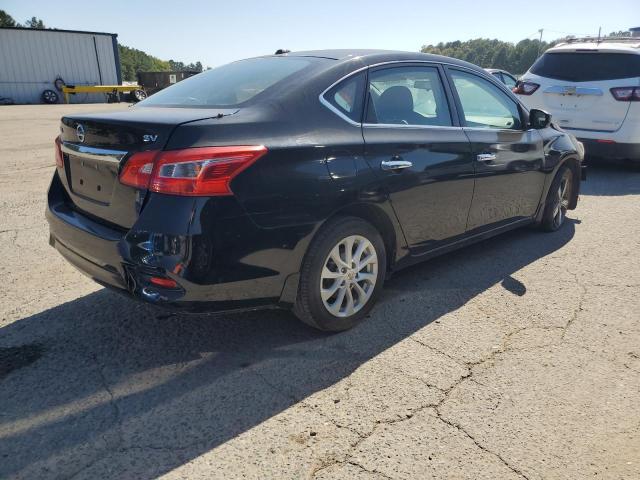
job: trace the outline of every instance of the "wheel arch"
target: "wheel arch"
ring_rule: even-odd
[[[339,217],[351,216],[359,218],[371,224],[380,234],[383,240],[386,252],[387,266],[387,271],[391,270],[395,262],[398,241],[396,229],[389,215],[381,208],[374,204],[362,202],[347,205],[337,210],[323,222],[320,228],[325,224]]]
[[[569,204],[568,209],[572,210],[576,208],[578,201],[579,194],[580,190],[581,176],[581,164],[577,157],[569,155],[560,162],[558,167],[554,173],[554,178],[558,171],[562,166],[566,166],[572,171],[573,175],[574,182],[572,184],[571,200]]]
[[[320,223],[316,227],[306,243],[304,253],[301,257],[299,266],[300,270],[307,256],[308,251],[314,240],[326,224],[340,217],[354,217],[359,218],[371,224],[381,235],[386,251],[387,273],[396,265],[398,245],[402,245],[404,239],[400,228],[392,212],[386,212],[383,206],[367,202],[354,202],[336,209]],[[284,284],[280,300],[281,305],[289,307],[294,304],[297,295],[300,278],[300,272],[288,276]]]
[[[549,170],[547,181],[546,181],[538,210],[535,219],[537,223],[541,222],[547,202],[548,194],[550,188],[559,170],[564,166],[568,167],[573,171],[575,181],[572,187],[572,192],[571,201],[569,205],[569,209],[575,209],[577,205],[580,190],[581,172],[581,162],[575,152],[568,152],[559,158],[552,169]]]

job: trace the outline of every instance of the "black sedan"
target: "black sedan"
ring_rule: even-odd
[[[278,307],[291,308],[301,320],[319,329],[334,331],[350,328],[367,315],[380,293],[386,276],[401,268],[494,235],[533,223],[550,232],[562,227],[567,209],[574,209],[578,200],[583,152],[581,144],[553,124],[545,111],[527,110],[505,86],[479,67],[446,57],[415,53],[379,51],[315,51],[279,54],[239,61],[200,74],[159,92],[124,112],[64,116],[56,143],[56,168],[48,195],[49,242],[71,263],[101,284],[154,304],[195,312]]]

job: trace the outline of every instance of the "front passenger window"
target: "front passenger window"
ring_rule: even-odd
[[[452,69],[451,74],[464,114],[465,126],[480,128],[507,129],[520,130],[522,125],[518,105],[496,86],[489,82],[475,75]]]

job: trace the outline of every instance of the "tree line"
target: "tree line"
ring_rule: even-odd
[[[23,28],[21,27],[40,29],[46,29],[43,21],[35,16],[30,19],[27,19],[23,25],[15,21],[12,16],[3,10],[0,10],[0,27],[16,27]]]
[[[137,72],[160,71],[182,71],[187,70],[201,72],[203,71],[203,64],[199,61],[192,63],[186,64],[182,62],[171,60],[165,61],[144,52],[140,50],[122,45],[118,45],[121,69],[123,80],[130,81],[137,81]]]
[[[425,45],[420,49],[424,53],[432,53],[461,59],[485,68],[495,68],[505,70],[517,75],[523,74],[545,50],[572,37],[571,36],[549,42],[527,39],[522,40],[515,44],[495,39],[485,39],[481,38],[464,41],[442,42],[435,45]],[[629,31],[610,32],[609,37],[629,36]]]
[[[540,54],[558,42],[548,42],[526,39],[515,44],[495,39],[484,39],[480,38],[466,41],[456,41],[423,46],[421,51],[425,53],[432,53],[461,59],[485,68],[496,68],[505,70],[517,75],[526,72]]]

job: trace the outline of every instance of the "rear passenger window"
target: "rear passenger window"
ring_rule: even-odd
[[[362,72],[348,78],[331,89],[323,96],[324,100],[330,104],[336,112],[355,122],[361,122],[364,92],[365,74]]]
[[[516,103],[497,87],[490,82],[472,74],[456,70],[451,70],[451,76],[461,104],[464,116],[465,126],[480,128],[511,129],[521,129],[521,123],[519,110]]]
[[[451,126],[452,122],[447,101],[437,68],[433,67],[419,67],[408,66],[404,67],[395,67],[372,71],[369,75],[369,99],[366,119],[367,123],[427,126]]]

